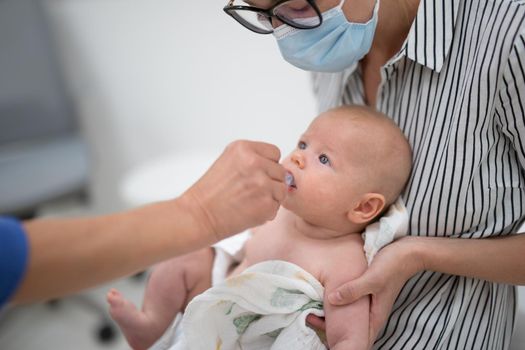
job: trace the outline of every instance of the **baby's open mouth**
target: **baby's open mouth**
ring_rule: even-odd
[[[297,187],[295,183],[294,177],[292,173],[288,171],[285,177],[285,182],[289,188],[289,189],[293,188],[294,189],[298,188]]]

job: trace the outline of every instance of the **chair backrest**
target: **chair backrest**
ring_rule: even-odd
[[[0,214],[10,214],[31,217],[41,205],[65,196],[82,195],[87,190],[89,165],[86,146],[77,130],[71,100],[66,92],[53,45],[42,0],[0,0]]]
[[[69,133],[75,129],[75,124],[72,107],[64,86],[41,0],[0,0],[0,146],[17,142],[56,136]]]

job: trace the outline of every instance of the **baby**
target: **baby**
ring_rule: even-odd
[[[330,110],[315,118],[301,138],[296,149],[281,162],[288,172],[288,194],[274,220],[253,229],[251,237],[244,246],[244,260],[229,273],[230,277],[239,275],[247,268],[259,263],[276,260],[289,262],[303,269],[320,282],[326,295],[343,283],[360,276],[367,267],[361,234],[365,227],[380,216],[399,196],[409,176],[411,168],[411,150],[402,132],[389,118],[378,112],[363,106],[346,106]],[[115,290],[108,292],[111,316],[119,325],[130,345],[136,349],[147,349],[163,334],[178,312],[183,311],[191,300],[211,287],[211,273],[213,261],[213,249],[207,249],[159,264],[153,271],[148,282],[142,312]],[[366,349],[368,345],[368,332],[369,298],[364,298],[347,306],[333,306],[328,302],[324,303],[327,342],[330,349]]]

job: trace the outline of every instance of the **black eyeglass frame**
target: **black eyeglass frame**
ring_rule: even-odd
[[[225,12],[246,28],[258,34],[271,34],[275,30],[264,30],[251,24],[238,15],[236,11],[238,10],[255,12],[265,16],[271,22],[271,18],[275,17],[284,23],[298,29],[312,29],[318,27],[322,24],[323,20],[321,13],[314,0],[305,0],[314,10],[319,18],[319,23],[314,26],[303,26],[299,24],[290,22],[289,20],[274,13],[275,8],[286,2],[292,1],[294,0],[283,0],[279,1],[269,9],[262,9],[257,7],[240,5],[232,5],[234,0],[230,0],[228,4],[223,9]]]

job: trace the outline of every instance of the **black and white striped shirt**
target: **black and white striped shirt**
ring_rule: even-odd
[[[383,67],[376,108],[392,117],[402,129],[413,147],[413,173],[403,197],[410,214],[409,234],[421,236],[444,236],[458,238],[482,238],[516,233],[525,217],[525,1],[499,0],[421,0],[416,18],[401,51]],[[424,271],[409,280],[398,297],[389,320],[375,344],[376,349],[508,349],[515,316],[515,287],[474,279]],[[341,104],[364,104],[364,92],[360,68],[356,68],[343,73],[331,74],[314,74],[314,88],[322,110]]]

